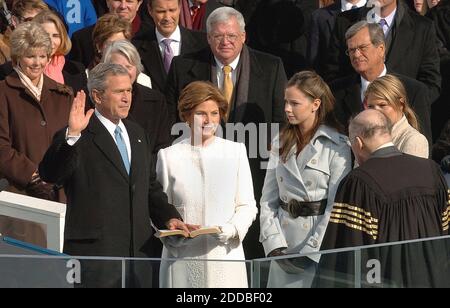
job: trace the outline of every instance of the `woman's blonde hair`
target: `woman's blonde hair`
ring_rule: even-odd
[[[41,25],[33,21],[24,23],[18,25],[16,29],[12,32],[10,40],[11,44],[11,57],[13,64],[17,64],[18,59],[25,55],[27,51],[35,49],[41,49],[41,48],[45,50],[49,59],[51,55],[52,51],[52,45],[51,40],[48,34]]]
[[[297,146],[297,155],[312,138],[316,132],[320,125],[324,124],[334,128],[339,131],[342,131],[341,127],[338,123],[333,113],[335,101],[334,97],[327,83],[316,73],[312,71],[304,71],[297,73],[289,80],[286,88],[294,87],[300,91],[312,101],[318,98],[321,102],[316,114],[316,119],[313,128],[306,135],[301,132],[298,126],[287,123],[280,133],[280,145],[279,154],[283,162],[286,162],[291,153],[291,149],[295,146]]]
[[[402,82],[397,77],[393,75],[388,74],[384,76],[377,79],[370,83],[365,93],[365,102],[370,95],[375,99],[384,100],[390,105],[397,111],[401,112],[403,106],[403,111],[410,125],[420,132],[420,129],[416,114],[409,105],[405,88]]]
[[[228,109],[228,103],[226,99],[223,95],[221,91],[210,82],[202,81],[195,81],[186,86],[182,91],[180,95],[179,102],[178,106],[180,119],[183,121],[187,121],[194,109],[199,105],[206,101],[211,100],[217,103],[221,119],[223,119],[226,117]]]
[[[61,43],[57,50],[56,49],[55,55],[66,55],[70,52],[72,45],[71,41],[67,33],[65,26],[61,20],[56,14],[49,10],[45,10],[40,13],[33,18],[33,21],[39,23],[39,24],[52,23],[54,24],[59,34],[61,39]]]

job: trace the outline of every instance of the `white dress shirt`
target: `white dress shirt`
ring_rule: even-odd
[[[129,159],[131,164],[131,146],[130,139],[128,135],[127,130],[125,126],[122,121],[119,121],[119,124],[117,125],[106,118],[100,114],[96,108],[94,113],[103,125],[107,130],[113,139],[117,146],[116,138],[115,140],[114,132],[117,126],[121,127],[122,132],[122,136],[125,142]],[[78,141],[81,136],[82,135],[76,136],[69,136],[68,133],[68,129],[67,127],[66,134],[66,140],[69,145],[72,146]]]
[[[375,19],[377,22],[378,24],[381,19],[385,19],[386,23],[387,24],[383,27],[383,31],[385,35],[385,37],[392,27],[394,20],[395,14],[397,9],[394,9],[388,16],[384,17],[384,18],[375,14]]]
[[[360,75],[361,81],[361,94],[360,92],[361,98],[361,102],[365,101],[364,100],[364,95],[367,88],[370,83],[370,81],[368,81],[364,78],[361,76]],[[385,64],[383,70],[381,73],[377,78],[385,76],[387,74],[387,70]]]
[[[217,76],[218,88],[222,90],[224,78],[224,74],[223,70],[224,64],[223,64],[215,57],[214,57],[216,62],[217,72]],[[230,63],[230,65],[232,68],[231,76],[232,78],[233,86],[235,86],[236,85],[237,73],[236,69],[238,65],[240,58],[240,53],[235,60]]]
[[[168,37],[164,37],[163,35],[159,33],[159,31],[155,28],[156,35],[158,42],[159,48],[162,56],[164,55],[164,51],[165,45],[161,42],[165,39],[171,39],[172,41],[170,45],[172,49],[174,56],[178,56],[180,55],[181,47],[181,32],[179,26],[177,26],[176,30]]]
[[[351,10],[354,5],[358,7],[358,8],[362,7],[366,5],[366,0],[361,0],[354,4],[351,3],[346,0],[341,0],[341,10],[342,12],[346,11]]]

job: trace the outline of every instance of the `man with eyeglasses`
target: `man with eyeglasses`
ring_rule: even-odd
[[[426,85],[416,80],[400,74],[396,71],[391,69],[389,64],[385,65],[385,55],[386,51],[385,40],[382,29],[377,24],[364,21],[360,21],[349,28],[346,33],[346,38],[347,48],[345,52],[349,59],[354,70],[354,73],[347,77],[338,79],[331,83],[331,87],[336,100],[335,112],[338,119],[346,128],[350,118],[365,109],[363,100],[365,92],[370,82],[389,73],[397,76],[402,82],[406,89],[408,97],[408,102],[416,113],[423,133],[427,138],[431,145],[431,113],[430,106],[431,102],[429,97]]]
[[[399,73],[422,82],[427,86],[428,95],[432,102],[436,100],[441,90],[441,80],[436,32],[431,20],[412,11],[403,0],[378,0],[379,6],[374,8],[374,1],[369,1],[366,6],[337,14],[334,30],[330,42],[325,76],[328,81],[349,75],[352,71],[348,57],[345,55],[346,45],[345,33],[350,26],[362,20],[377,24],[382,28],[385,36],[386,64],[392,69]]]
[[[146,74],[150,76],[153,89],[163,92],[165,87],[168,72],[173,58],[182,54],[192,53],[207,47],[206,34],[190,30],[179,26],[181,4],[179,0],[148,0],[148,11],[154,22],[155,28],[147,31],[138,36],[133,39],[133,43],[139,51]]]
[[[270,130],[271,123],[284,123],[284,88],[287,81],[284,68],[280,58],[251,49],[245,45],[246,37],[244,18],[241,13],[231,7],[221,7],[212,12],[207,21],[207,32],[209,47],[194,54],[180,56],[174,59],[167,79],[166,95],[170,116],[179,122],[178,113],[178,100],[181,90],[190,83],[197,80],[210,81],[219,88],[227,99],[230,107],[226,123],[256,124],[257,129],[261,123],[267,123]],[[249,153],[259,152],[257,157],[249,157],[254,184],[255,198],[259,200],[266,171],[261,166],[262,159],[260,149],[267,148],[267,144],[258,145],[258,149],[247,148]],[[244,247],[246,258],[264,257],[264,253],[258,239],[259,235],[259,225],[254,223],[244,241]],[[260,140],[259,136],[246,136],[245,144],[249,145],[251,141]]]

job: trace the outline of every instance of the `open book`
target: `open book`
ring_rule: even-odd
[[[164,237],[176,235],[181,236],[183,236],[187,238],[194,238],[200,235],[209,234],[218,234],[222,232],[220,228],[217,226],[213,226],[209,227],[203,227],[188,233],[182,230],[159,230],[155,233],[155,237],[161,238]]]

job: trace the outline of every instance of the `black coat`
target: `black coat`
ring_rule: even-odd
[[[67,195],[67,208],[65,229],[64,252],[71,255],[132,257],[148,257],[150,249],[148,242],[151,235],[150,217],[157,226],[162,227],[171,218],[180,216],[174,207],[167,203],[167,196],[163,193],[161,185],[156,181],[156,175],[152,166],[150,142],[143,129],[136,124],[127,120],[123,121],[127,129],[131,145],[131,164],[130,175],[127,174],[117,147],[112,137],[94,114],[88,126],[74,146],[69,146],[65,140],[65,128],[57,134],[39,167],[39,173],[45,181],[63,184]]]
[[[395,18],[395,24],[392,30],[392,41],[386,50],[386,65],[394,71],[398,73],[418,80],[427,85],[429,92],[429,96],[433,102],[439,95],[441,84],[441,80],[439,64],[439,53],[438,53],[436,32],[432,21],[410,10],[401,0],[398,0],[397,15],[401,10],[403,14],[402,20],[398,21],[398,14]],[[335,26],[332,38],[330,42],[330,49],[327,64],[327,79],[331,80],[352,74],[353,70],[349,58],[345,53],[346,47],[345,33],[349,27],[358,21],[366,18],[367,14],[370,9],[366,7],[358,8],[337,14]]]
[[[250,62],[250,76],[247,102],[240,102],[242,107],[235,113],[236,117],[230,116],[229,122],[256,123],[280,123],[284,122],[284,88],[287,83],[283,65],[280,58],[254,50],[249,48]],[[196,53],[175,57],[172,63],[167,82],[167,86],[165,92],[169,109],[169,116],[173,119],[178,117],[178,102],[179,96],[183,88],[191,82],[200,80],[207,81],[212,81],[211,70],[211,64],[214,59],[209,47]]]
[[[361,99],[361,80],[360,75],[354,74],[352,75],[335,81],[331,84],[331,88],[336,100],[335,111],[336,116],[340,123],[344,125],[347,129],[350,118],[354,116],[363,110]],[[393,73],[393,72],[388,69],[388,73],[393,74],[401,80],[406,90],[409,104],[416,114],[420,125],[421,131],[427,139],[430,145],[432,144],[431,127],[431,104],[430,99],[427,95],[427,89],[424,84],[416,80],[403,75]]]
[[[150,146],[153,150],[155,160],[157,152],[161,149],[171,145],[171,140],[170,131],[171,127],[169,120],[166,101],[164,96],[160,92],[135,83],[133,87],[133,94],[131,107],[128,119],[132,120],[139,124],[146,132],[150,137]]]
[[[63,76],[65,85],[70,86],[74,92],[75,96],[78,91],[83,90],[87,93],[87,77],[85,71],[85,67],[81,63],[73,61],[66,60],[65,64],[62,71]],[[12,62],[7,62],[0,66],[0,80],[4,80],[7,76],[13,72]]]
[[[308,48],[307,59],[309,63],[319,74],[323,74],[325,70],[325,63],[327,59],[329,44],[334,27],[336,15],[341,12],[341,2],[336,2],[324,8],[318,9],[312,13]]]
[[[155,29],[150,30],[137,36],[133,39],[133,43],[136,47],[141,57],[141,61],[144,67],[144,73],[150,76],[152,83],[152,88],[161,92],[164,91],[167,78],[167,74],[164,68],[163,60],[156,35]],[[180,55],[193,53],[204,48],[208,45],[205,33],[194,31],[180,27],[181,35],[181,46]]]

